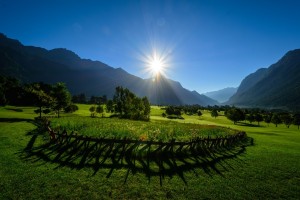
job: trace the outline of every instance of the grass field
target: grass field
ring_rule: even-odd
[[[114,118],[100,118],[80,117],[74,117],[56,118],[51,120],[51,127],[56,131],[61,131],[65,130],[69,133],[73,132],[81,135],[93,137],[120,138],[126,138],[148,140],[167,142],[174,138],[177,141],[187,141],[201,137],[209,137],[214,138],[220,136],[232,135],[238,131],[230,129],[216,126],[195,124],[179,123],[171,121],[153,120],[150,122],[138,121]]]
[[[38,155],[30,155],[25,149],[35,149],[47,141],[47,135],[39,132],[33,120],[36,115],[33,112],[34,108],[0,107],[0,199],[299,199],[300,193],[300,132],[295,125],[288,128],[281,124],[276,128],[273,124],[267,125],[262,122],[260,127],[245,125],[247,124],[234,125],[223,116],[213,119],[208,111],[203,111],[203,116],[183,116],[185,120],[171,120],[182,123],[219,125],[225,127],[246,131],[247,135],[254,139],[254,145],[211,154],[209,158],[193,157],[181,161],[175,169],[171,169],[172,164],[165,162],[165,171],[146,175],[143,170],[137,170],[123,163],[117,166],[107,163],[96,170],[88,166],[80,168],[76,166],[61,163],[54,159],[49,160]],[[88,106],[80,105],[80,109],[74,114],[63,115],[64,117],[89,116]],[[152,110],[151,121],[159,120],[171,121],[161,116],[161,109],[155,106]],[[139,167],[144,163],[137,163]],[[154,162],[153,168],[157,167]]]

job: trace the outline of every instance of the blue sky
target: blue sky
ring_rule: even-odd
[[[96,1],[70,0],[19,0],[0,0],[0,31],[9,37],[20,40],[23,44],[37,46],[49,49],[62,47],[73,51],[81,57],[101,61],[113,67],[120,67],[132,74],[145,78],[150,78],[150,74],[146,73],[144,57],[151,55],[153,51],[165,56],[167,69],[165,70],[167,77],[180,82],[184,87],[190,90],[196,90],[200,93],[216,90],[232,86],[237,87],[244,77],[262,67],[267,67],[276,62],[289,50],[300,48],[300,0],[242,0],[238,1],[228,0],[148,0],[119,0]]]

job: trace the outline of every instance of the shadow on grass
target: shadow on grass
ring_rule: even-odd
[[[237,122],[236,124],[241,126],[254,127],[262,127],[260,125],[247,123],[243,122]]]
[[[248,137],[234,146],[228,148],[208,149],[182,148],[172,149],[172,147],[147,144],[141,146],[141,140],[134,143],[117,143],[113,142],[91,141],[86,140],[82,137],[73,138],[69,137],[61,141],[50,142],[40,145],[35,145],[35,141],[40,134],[37,132],[34,134],[26,134],[32,136],[25,149],[21,153],[21,158],[27,161],[36,162],[41,161],[59,164],[56,168],[65,167],[79,170],[85,168],[90,168],[94,171],[93,175],[96,175],[99,170],[103,169],[108,170],[106,177],[108,178],[112,176],[114,170],[123,169],[127,169],[124,179],[125,184],[130,174],[134,175],[138,173],[144,173],[150,183],[151,177],[159,177],[161,186],[163,183],[163,178],[168,177],[179,176],[186,185],[187,181],[184,174],[188,172],[196,172],[195,169],[201,169],[210,176],[217,174],[223,176],[221,171],[227,171],[234,168],[225,161],[232,159],[238,159],[238,156],[245,153],[245,147],[253,144],[253,139]]]
[[[18,122],[25,122],[23,121],[28,122],[32,122],[33,124],[34,120],[33,119],[19,118],[0,118],[0,122],[7,122],[11,123]]]

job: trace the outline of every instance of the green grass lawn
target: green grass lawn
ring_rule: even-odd
[[[299,199],[300,193],[300,132],[295,125],[288,128],[281,124],[276,128],[273,124],[267,125],[262,122],[260,127],[240,125],[234,125],[223,116],[212,118],[209,112],[203,110],[203,117],[183,115],[184,120],[172,120],[181,123],[204,124],[218,125],[235,129],[246,131],[248,136],[254,139],[254,145],[232,149],[222,152],[217,152],[206,157],[192,157],[176,161],[177,167],[170,159],[163,163],[165,170],[147,175],[143,169],[144,163],[136,159],[136,168],[128,166],[125,160],[117,165],[107,160],[96,169],[88,166],[78,167],[75,160],[68,163],[58,162],[63,159],[54,153],[55,149],[48,148],[46,153],[52,155],[48,157],[36,148],[48,141],[47,134],[39,131],[33,121],[35,115],[32,108],[0,107],[0,199],[166,199],[170,198],[177,199]],[[89,105],[79,105],[79,110],[72,114],[64,114],[63,117],[87,117],[91,114],[88,112]],[[161,117],[161,109],[156,107],[152,109],[151,123],[155,123],[155,120],[171,120]],[[37,154],[32,155],[25,149],[34,149]],[[156,168],[160,163],[152,163],[152,168]],[[67,160],[68,154],[60,156]]]

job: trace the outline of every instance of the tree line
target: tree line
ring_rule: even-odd
[[[164,117],[173,116],[171,115],[181,116],[183,113],[187,115],[195,115],[202,116],[201,110],[206,110],[210,111],[211,117],[217,118],[220,114],[218,113],[223,112],[225,116],[235,124],[239,123],[237,122],[247,121],[251,124],[256,121],[258,126],[260,125],[260,122],[264,122],[268,124],[273,123],[276,127],[280,124],[285,124],[288,129],[292,124],[293,124],[299,127],[300,125],[300,113],[290,113],[285,111],[279,110],[270,111],[257,108],[244,109],[228,106],[229,105],[223,106],[206,106],[206,107],[198,105],[185,105],[181,106],[168,106],[160,108],[166,111],[161,115]]]
[[[35,106],[39,108],[35,112],[39,114],[39,117],[41,117],[42,113],[47,114],[51,112],[51,110],[57,113],[58,118],[62,110],[66,112],[73,112],[79,108],[71,102],[71,95],[65,84],[61,82],[52,85],[43,83],[42,82],[36,83],[29,83],[23,84],[16,78],[0,76],[0,105],[2,106],[6,105],[25,106]]]
[[[276,127],[280,124],[284,123],[288,129],[292,124],[296,125],[299,130],[300,122],[300,113],[294,113],[294,114],[286,112],[273,112],[257,109],[251,110],[236,108],[232,108],[225,111],[225,116],[230,120],[234,122],[234,124],[241,121],[248,121],[251,125],[253,122],[257,122],[258,124],[263,121],[268,124],[273,123]]]

